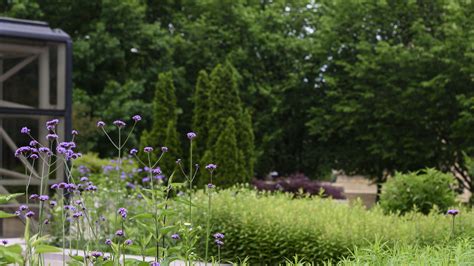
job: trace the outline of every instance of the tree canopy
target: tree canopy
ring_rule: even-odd
[[[285,174],[301,171],[316,179],[332,168],[366,175],[382,180],[385,175],[398,171],[417,170],[428,166],[448,171],[457,166],[459,172],[464,172],[463,152],[474,156],[474,136],[470,133],[474,127],[474,49],[474,2],[465,0],[444,1],[440,0],[375,1],[367,0],[185,0],[63,1],[39,0],[0,1],[0,14],[13,17],[44,20],[68,32],[74,38],[74,78],[75,120],[89,149],[107,156],[107,150],[100,146],[100,138],[89,128],[84,128],[85,120],[119,118],[137,112],[142,113],[145,122],[138,131],[152,128],[152,100],[158,73],[172,72],[176,93],[178,114],[177,129],[180,137],[205,118],[193,112],[195,94],[206,95],[204,88],[212,88],[212,77],[206,77],[201,70],[210,73],[218,65],[232,64],[236,74],[227,82],[236,84],[245,119],[223,117],[221,124],[233,123],[237,133],[242,131],[238,121],[252,121],[255,146],[255,171],[260,177],[272,170]],[[220,140],[234,146],[231,130]],[[113,96],[117,104],[102,103]],[[206,102],[196,109],[208,108]]]

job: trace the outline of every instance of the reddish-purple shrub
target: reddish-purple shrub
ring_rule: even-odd
[[[343,193],[343,188],[335,187],[329,184],[324,184],[320,182],[311,180],[302,173],[297,173],[285,178],[279,178],[273,181],[268,181],[255,179],[251,182],[257,190],[264,191],[278,191],[287,192],[295,194],[299,194],[301,191],[306,194],[315,195],[320,194],[323,190],[322,195],[325,197],[330,197],[334,199],[346,199]]]

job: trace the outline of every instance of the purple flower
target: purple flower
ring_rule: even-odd
[[[18,157],[21,155],[25,155],[26,153],[30,152],[32,148],[28,146],[23,146],[19,148],[15,151],[15,156]]]
[[[113,123],[114,125],[120,128],[125,127],[126,123],[120,120],[115,120]]]
[[[82,177],[81,177],[80,181],[83,182],[87,182],[89,180],[88,177],[84,177],[86,176]]]
[[[20,132],[23,134],[28,134],[32,131],[27,127],[22,127]]]
[[[144,147],[144,152],[149,153],[153,151],[153,148],[151,147]]]
[[[33,194],[31,195],[30,195],[29,199],[33,200],[38,199],[39,195],[37,194]]]
[[[17,216],[20,216],[21,214],[21,212],[17,210],[17,212],[16,210],[14,214]]]
[[[120,237],[124,236],[124,234],[123,230],[117,230],[115,234],[115,235]]]
[[[53,200],[50,201],[50,206],[55,207],[57,204],[57,202]]]
[[[51,120],[50,120],[46,122],[46,126],[54,126],[58,124],[59,122],[59,120],[57,119],[53,119]]]
[[[141,120],[142,119],[140,115],[135,115],[131,118],[136,122],[137,122]]]
[[[218,239],[216,239],[215,242],[218,247],[220,247],[224,245],[224,242]]]
[[[190,133],[187,133],[187,138],[191,140],[195,138],[196,138],[197,134],[196,136],[196,133],[192,132],[188,132]]]
[[[75,200],[75,204],[77,205],[81,205],[82,203],[82,201],[80,200]]]
[[[29,211],[25,214],[27,215],[25,216],[30,218],[34,216],[36,214],[32,211]]]
[[[38,145],[39,143],[35,140],[33,140],[29,142],[29,145],[32,147],[34,147]]]
[[[168,148],[164,146],[162,148],[161,146],[161,151],[164,153],[168,152]]]
[[[214,187],[216,186],[210,183],[206,186],[210,189],[216,188]]]
[[[19,211],[24,211],[29,209],[28,206],[24,205],[20,205],[22,206],[19,206]]]
[[[79,211],[79,212],[74,213],[72,216],[72,217],[77,219],[78,218],[82,217],[83,215],[83,213]]]
[[[105,122],[101,121],[98,121],[97,123],[97,127],[99,127],[103,128],[105,126]]]
[[[56,126],[50,125],[46,127],[48,131],[54,131],[55,127]]]
[[[127,209],[123,208],[119,208],[118,213],[119,214],[121,215],[123,219],[126,219],[127,215]]]
[[[36,154],[32,154],[28,157],[34,160],[38,159],[40,157]]]
[[[212,236],[216,239],[224,239],[224,234],[220,233],[216,233]]]
[[[49,200],[49,196],[47,195],[41,195],[37,198],[41,201],[45,201]]]
[[[72,129],[71,134],[75,136],[79,134],[77,130],[73,130]]]
[[[58,138],[58,135],[56,134],[47,134],[46,137],[47,140],[53,140]]]
[[[8,243],[8,241],[7,240],[3,240],[1,241],[3,245],[7,245]]]
[[[65,205],[64,208],[64,210],[72,210],[73,211],[77,209],[73,206],[69,205]]]
[[[150,178],[148,177],[144,177],[143,179],[142,177],[142,182],[145,183],[150,182]]]
[[[59,187],[59,185],[57,184],[53,184],[52,186],[51,184],[51,189],[58,189]]]
[[[110,239],[106,239],[105,242],[106,245],[111,245],[112,244],[112,240]]]
[[[180,238],[179,234],[173,234],[172,233],[171,238],[175,240],[179,240]]]
[[[450,215],[455,216],[459,214],[459,210],[455,209],[451,209],[447,211],[447,214]]]
[[[43,224],[48,225],[49,223],[49,219],[45,219],[43,222]]]
[[[158,175],[162,174],[161,168],[159,167],[158,167],[152,170],[152,172],[153,174]]]
[[[92,253],[91,251],[91,256],[95,257],[96,258],[104,256],[103,255],[103,253],[98,251],[93,251]]]
[[[130,154],[133,155],[137,154],[138,150],[134,148],[133,147],[130,151]]]
[[[127,182],[126,187],[131,189],[135,189],[135,185],[129,182]]]
[[[205,168],[211,172],[213,172],[217,167],[217,165],[215,164],[207,164]]]
[[[126,239],[128,240],[125,240],[124,244],[126,245],[130,245],[134,242],[130,239]]]
[[[50,149],[46,147],[41,147],[38,149],[40,151],[38,152],[47,153],[49,154],[50,153]]]
[[[152,263],[151,261],[150,266],[160,266],[160,263],[155,261],[153,262]]]

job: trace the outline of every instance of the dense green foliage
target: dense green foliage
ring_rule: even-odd
[[[199,147],[199,151],[203,152],[202,164],[214,163],[218,165],[219,169],[216,173],[217,184],[229,186],[238,182],[249,182],[254,175],[253,171],[254,155],[254,138],[251,117],[249,111],[243,107],[239,94],[237,79],[238,73],[231,64],[227,62],[223,65],[217,65],[212,71],[208,83],[206,72],[201,72],[197,85],[195,95],[194,125],[201,131],[201,143]]]
[[[385,184],[382,191],[380,205],[387,212],[401,213],[402,214],[415,210],[428,215],[435,205],[443,212],[447,211],[449,207],[454,205],[456,196],[452,188],[455,181],[452,175],[443,173],[434,169],[426,169],[405,174],[401,173],[397,173],[390,179]]]
[[[206,151],[202,161],[209,162],[215,162],[218,166],[213,183],[221,187],[228,187],[238,183],[245,183],[249,181],[246,170],[244,167],[244,156],[242,152],[238,147],[237,140],[237,133],[234,119],[230,116],[223,125],[224,126],[223,131],[221,131],[213,149]],[[207,179],[203,177],[199,183],[207,183]]]
[[[151,153],[150,160],[155,161],[161,152],[160,147],[168,147],[168,155],[161,160],[160,166],[169,173],[173,171],[176,159],[181,155],[181,150],[180,139],[176,128],[178,121],[178,111],[172,72],[167,72],[165,73],[160,73],[155,88],[155,93],[152,106],[153,108],[152,126],[150,130],[145,130],[141,136],[140,146],[142,151],[145,146],[154,147],[155,151]],[[147,154],[142,156],[142,161],[148,162]]]
[[[102,155],[107,154],[102,136],[97,136],[84,120],[109,119],[140,111],[146,123],[138,129],[152,128],[152,103],[157,74],[172,71],[176,87],[177,103],[182,112],[177,125],[179,132],[188,132],[193,119],[203,121],[193,111],[193,90],[197,81],[201,70],[211,71],[216,65],[229,61],[239,73],[232,82],[238,83],[239,94],[244,107],[249,108],[255,133],[255,171],[261,176],[274,169],[283,174],[301,171],[313,178],[332,168],[371,176],[381,181],[396,171],[409,171],[430,167],[464,173],[465,167],[462,152],[474,155],[474,139],[470,133],[474,127],[473,90],[474,55],[472,51],[474,2],[463,0],[406,1],[328,0],[261,1],[253,0],[193,0],[171,1],[158,0],[90,1],[19,0],[15,1],[0,1],[0,14],[14,17],[45,20],[69,33],[74,38],[74,69],[75,125],[83,135],[80,141],[87,142],[87,149],[98,151]],[[474,190],[471,179],[464,177],[466,188]],[[206,109],[205,104],[195,110]],[[239,133],[238,119],[234,118]]]
[[[431,246],[409,245],[396,244],[394,247],[389,247],[384,243],[376,242],[368,248],[359,248],[355,249],[352,255],[334,265],[345,265],[349,266],[364,265],[415,265],[419,266],[426,265],[443,265],[447,266],[464,265],[470,265],[474,260],[474,248],[472,239],[461,239],[456,241],[452,241],[445,244]]]
[[[374,243],[378,241],[387,242],[388,247],[397,244],[407,244],[432,245],[444,243],[452,237],[451,222],[451,217],[439,213],[435,210],[427,216],[413,211],[401,217],[395,214],[384,215],[382,209],[376,207],[368,211],[363,206],[356,204],[352,206],[333,200],[317,198],[308,198],[294,199],[291,195],[281,194],[267,195],[244,189],[236,190],[222,190],[213,197],[213,214],[212,219],[213,231],[225,233],[225,245],[221,252],[225,258],[234,261],[238,258],[249,257],[251,263],[266,263],[270,265],[275,265],[279,262],[283,262],[285,258],[291,258],[296,254],[311,261],[320,262],[331,259],[336,261],[345,256],[349,256],[354,247],[361,249],[370,247],[370,243]],[[461,209],[461,213],[456,220],[456,234],[467,237],[474,237],[474,213]],[[202,193],[197,195],[199,204],[204,211],[206,207],[206,195]],[[205,224],[205,211],[199,217],[199,224]]]

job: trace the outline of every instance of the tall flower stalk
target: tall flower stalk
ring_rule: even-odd
[[[209,242],[211,227],[210,220],[211,222],[212,212],[212,203],[211,205],[212,199],[212,191],[215,187],[212,180],[213,176],[213,171],[218,167],[214,164],[209,164],[205,167],[210,173],[210,182],[207,186],[208,202],[207,219],[206,224],[206,231],[205,240],[206,238],[205,247],[205,261],[207,264],[208,260],[208,254]]]

